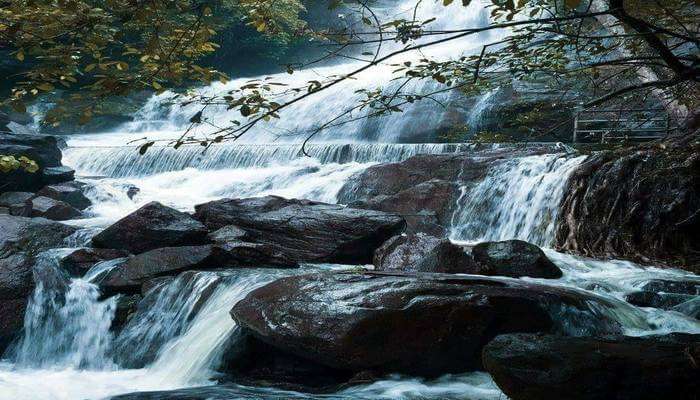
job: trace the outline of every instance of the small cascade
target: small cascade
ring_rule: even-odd
[[[168,146],[152,147],[145,155],[140,155],[137,148],[130,146],[108,147],[70,147],[64,153],[64,162],[83,175],[92,175],[114,177],[139,177],[166,172],[194,168],[201,170],[237,169],[248,168],[262,168],[291,162],[298,159],[306,158],[299,144],[267,144],[253,145],[239,144],[227,145],[216,145],[206,149],[195,145],[183,146],[178,149]],[[417,154],[453,153],[470,149],[472,144],[408,144],[356,143],[358,144],[316,144],[307,146],[305,150],[308,155],[322,164],[339,163],[399,162]]]
[[[494,166],[483,180],[475,186],[463,185],[451,222],[450,239],[457,241],[477,242],[516,239],[526,240],[544,247],[552,244],[558,210],[569,175],[587,157],[583,156],[572,157],[560,154],[545,154],[511,159]]]
[[[63,253],[59,251],[47,251],[38,257],[34,270],[36,286],[25,315],[24,334],[13,352],[15,361],[21,366],[96,369],[104,369],[113,365],[108,355],[111,346],[112,336],[109,330],[116,307],[116,298],[99,301],[99,287],[84,279],[69,280],[58,264],[58,257]]]
[[[135,314],[124,328],[116,340],[114,347],[115,358],[120,365],[128,367],[142,367],[155,360],[164,344],[181,334],[186,330],[197,313],[208,299],[217,286],[219,278],[217,274],[210,272],[187,272],[180,275],[171,282],[153,288],[146,295]]]
[[[215,375],[214,369],[219,366],[226,346],[236,333],[236,325],[229,314],[231,307],[241,300],[252,290],[281,276],[290,274],[291,272],[282,273],[273,271],[243,270],[222,277],[219,284],[183,333],[163,346],[157,359],[150,368],[158,376],[165,382],[176,382],[183,386],[205,383]]]

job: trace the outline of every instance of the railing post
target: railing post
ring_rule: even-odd
[[[578,139],[578,131],[579,117],[581,109],[580,105],[575,107],[574,112],[575,113],[574,120],[574,124],[573,135],[572,139],[573,143],[577,143]]]

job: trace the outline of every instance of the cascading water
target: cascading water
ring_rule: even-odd
[[[456,241],[479,242],[512,239],[520,239],[544,246],[552,246],[558,208],[565,188],[566,181],[571,173],[586,158],[582,156],[574,157],[560,154],[548,154],[510,159],[491,169],[485,179],[473,187],[463,185],[451,222],[450,238]]]
[[[107,355],[111,345],[112,336],[109,330],[116,307],[116,298],[111,298],[101,302],[97,301],[100,294],[98,287],[85,279],[69,279],[57,264],[61,251],[49,251],[39,256],[34,271],[36,287],[26,312],[24,334],[14,351],[14,360],[18,365],[30,367],[63,367],[91,369],[103,369],[113,366]]]

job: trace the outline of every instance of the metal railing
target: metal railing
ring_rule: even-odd
[[[573,136],[573,142],[599,142],[603,143],[617,141],[648,141],[666,137],[673,128],[671,118],[664,109],[623,109],[589,110],[577,109],[575,113]]]

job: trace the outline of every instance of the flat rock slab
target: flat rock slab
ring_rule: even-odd
[[[274,196],[267,196],[258,198],[220,200],[195,206],[195,218],[202,222],[211,230],[217,230],[231,224],[246,231],[246,241],[268,245],[276,248],[291,262],[306,262],[356,264],[371,264],[374,251],[385,241],[403,230],[406,224],[402,217],[382,212],[349,208],[342,206],[304,200],[290,199]]]

